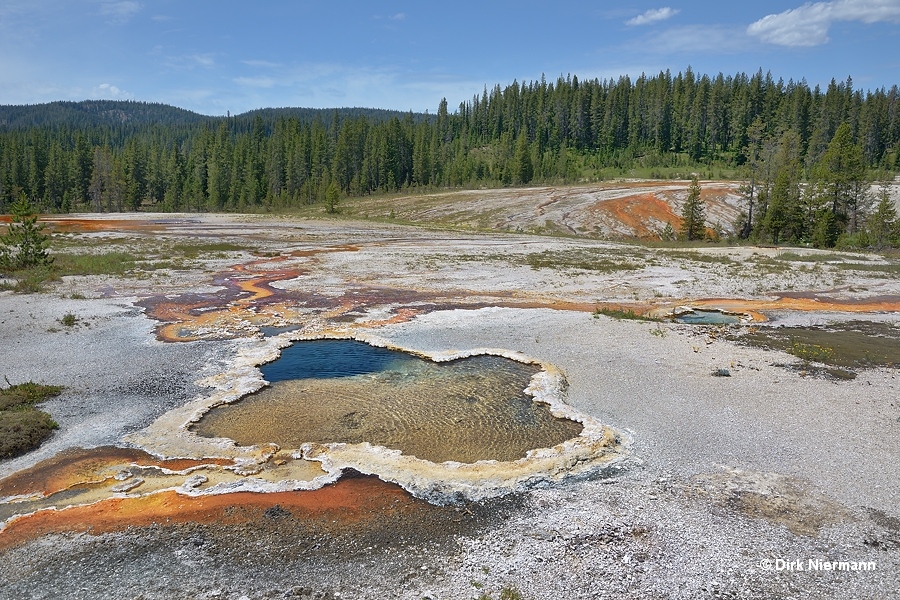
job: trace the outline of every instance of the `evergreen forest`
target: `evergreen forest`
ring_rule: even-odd
[[[444,99],[432,115],[372,109],[265,109],[228,117],[210,117],[159,104],[107,101],[0,107],[0,213],[7,213],[22,196],[42,211],[245,211],[284,210],[313,203],[335,211],[338,198],[414,190],[572,183],[632,175],[688,178],[693,171],[704,177],[737,177],[745,181],[746,213],[738,227],[742,238],[833,246],[840,240],[866,234],[868,216],[875,213],[871,183],[891,178],[900,167],[900,89],[855,90],[852,80],[832,81],[825,90],[801,82],[775,80],[771,74],[697,75],[689,68],[680,73],[583,81],[574,76],[487,88],[451,111]]]

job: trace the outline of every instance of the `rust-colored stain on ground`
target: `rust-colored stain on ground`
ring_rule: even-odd
[[[674,213],[670,204],[653,193],[647,193],[619,198],[599,201],[592,207],[594,211],[604,213],[633,230],[636,237],[644,239],[659,239],[659,223],[671,223],[673,228],[677,231],[681,224],[682,218]]]
[[[720,298],[714,298],[691,301],[690,305],[694,306],[716,308],[733,312],[757,312],[791,310],[798,311],[835,311],[859,313],[866,312],[895,312],[900,311],[900,296],[875,296],[867,298],[849,299],[839,299],[833,298],[813,292],[790,294],[786,293],[773,300],[730,299]]]
[[[242,524],[262,518],[267,510],[278,507],[298,518],[322,520],[337,532],[358,523],[375,522],[398,514],[404,516],[431,508],[425,501],[417,500],[398,486],[384,482],[374,477],[346,477],[335,483],[317,490],[307,491],[268,493],[239,492],[235,493],[192,497],[169,491],[138,497],[116,497],[85,506],[76,506],[60,510],[47,509],[12,520],[0,534],[0,550],[49,533],[68,533],[85,532],[93,534],[121,531],[131,527],[194,522],[208,524]]]
[[[115,219],[94,219],[60,218],[52,216],[43,216],[39,218],[39,222],[47,225],[50,231],[56,233],[85,233],[111,231],[158,231],[164,229],[166,225],[147,220]]]

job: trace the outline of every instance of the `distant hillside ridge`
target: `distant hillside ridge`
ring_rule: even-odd
[[[384,109],[358,107],[322,108],[279,107],[281,108],[264,108],[252,110],[231,117],[237,119],[254,119],[258,116],[267,122],[273,122],[283,118],[295,118],[302,122],[309,122],[318,118],[324,121],[330,121],[336,113],[340,120],[364,117],[373,122],[383,122],[394,118],[403,119],[410,114],[415,122],[420,122],[428,118],[427,114]]]
[[[188,125],[210,120],[208,116],[164,104],[133,101],[88,100],[79,102],[65,101],[57,101],[44,104],[26,105],[0,105],[0,126],[10,129],[25,129],[33,127],[56,126],[64,125],[76,128],[110,125],[162,123],[168,125]]]
[[[64,126],[77,129],[89,127],[126,125],[135,126],[150,124],[178,126],[220,122],[229,118],[225,116],[209,116],[166,104],[136,101],[87,100],[78,102],[70,101],[56,101],[44,104],[26,105],[0,105],[0,129],[17,130],[39,127],[57,127]],[[339,119],[365,117],[374,122],[386,121],[394,117],[402,119],[411,113],[415,122],[423,121],[427,115],[391,110],[359,107],[323,108],[282,107],[278,108],[262,108],[231,116],[230,119],[239,123],[252,122],[258,116],[268,123],[283,118],[295,118],[302,122],[308,122],[318,119],[329,122],[336,114]]]

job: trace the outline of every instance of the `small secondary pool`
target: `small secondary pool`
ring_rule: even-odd
[[[692,311],[679,314],[674,317],[674,322],[689,324],[734,324],[740,322],[740,316],[725,313],[717,310],[711,310],[693,309]]]

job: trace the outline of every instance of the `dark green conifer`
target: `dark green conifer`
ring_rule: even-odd
[[[705,208],[701,198],[701,188],[696,173],[692,179],[686,201],[682,209],[682,223],[680,232],[682,238],[688,241],[702,240],[706,236],[705,213]]]

